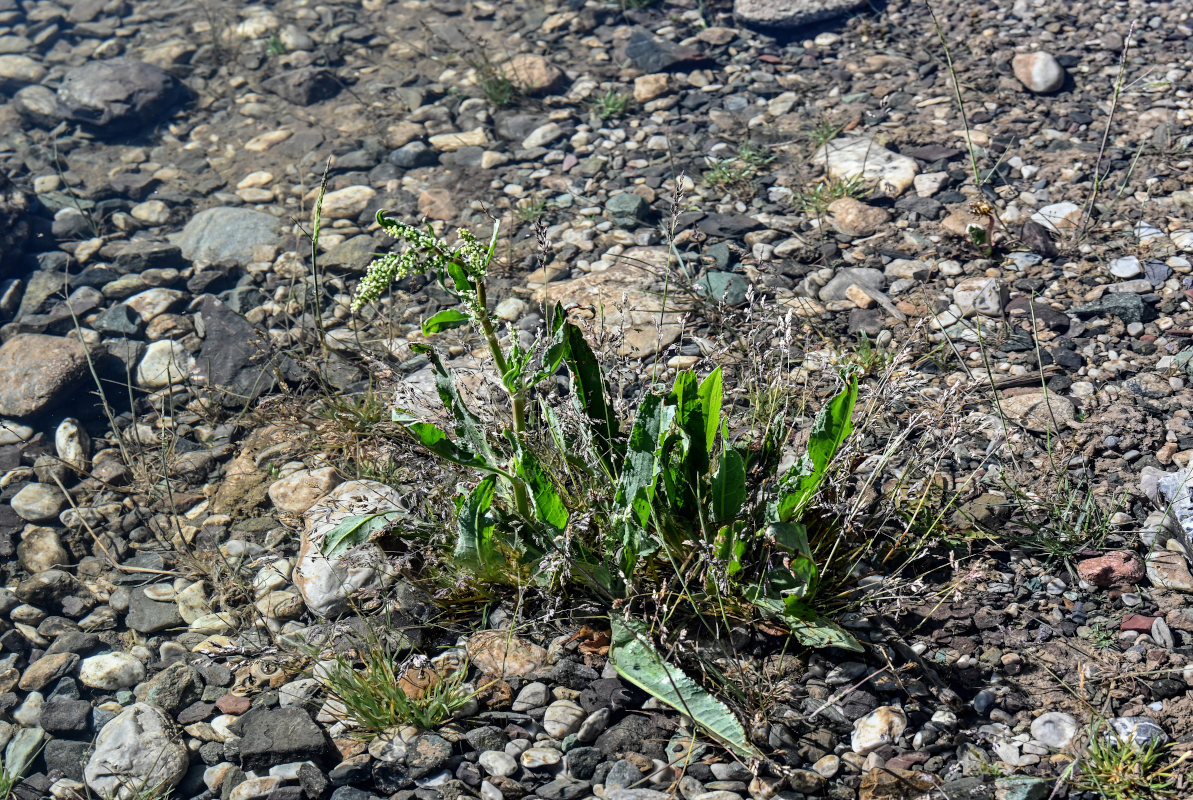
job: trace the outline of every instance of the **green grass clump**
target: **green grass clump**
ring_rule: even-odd
[[[1171,757],[1168,746],[1155,739],[1142,748],[1130,738],[1101,732],[1095,727],[1090,744],[1082,756],[1070,781],[1072,789],[1093,793],[1104,800],[1161,800],[1165,798],[1188,797],[1187,793],[1179,791],[1177,767],[1180,761]]]
[[[316,671],[315,677],[329,696],[343,705],[345,716],[363,732],[376,734],[398,726],[410,725],[425,730],[433,730],[452,718],[453,714],[468,704],[474,696],[464,682],[466,667],[444,676],[433,670],[412,668],[404,663],[395,649],[386,645],[378,635],[368,635],[358,644],[356,657],[339,651]]]
[[[818,182],[798,196],[799,202],[803,210],[816,216],[822,216],[826,214],[829,206],[833,201],[846,197],[852,197],[856,199],[863,199],[871,192],[861,174],[859,174],[843,178],[831,178]]]
[[[742,197],[752,196],[756,189],[755,181],[761,174],[764,168],[776,160],[776,155],[767,148],[746,142],[739,146],[731,158],[707,158],[708,167],[703,176],[704,183],[712,188]]]
[[[623,115],[627,111],[630,100],[630,95],[610,89],[591,102],[592,111],[602,120],[608,120]]]

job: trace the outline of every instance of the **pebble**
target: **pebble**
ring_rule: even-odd
[[[868,754],[882,746],[892,743],[901,736],[907,725],[906,715],[901,708],[894,706],[881,706],[855,722],[851,739],[852,752],[859,754]]]
[[[1064,69],[1051,54],[1044,52],[1018,53],[1012,60],[1012,67],[1015,77],[1027,88],[1034,93],[1045,94],[1056,92],[1063,86],[1066,76]]]
[[[542,747],[531,747],[520,754],[519,761],[526,769],[535,770],[553,766],[559,763],[562,758],[562,753],[557,749]]]
[[[1046,712],[1031,722],[1031,733],[1033,738],[1042,745],[1057,750],[1062,750],[1067,747],[1076,735],[1079,729],[1078,721],[1069,714],[1062,712]]]

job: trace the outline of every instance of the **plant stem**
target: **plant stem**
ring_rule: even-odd
[[[980,191],[982,184],[975,151],[971,136],[967,115],[954,65],[944,32],[932,6],[929,2],[927,6],[933,21],[938,36],[943,47],[950,76],[952,80],[955,97],[963,124],[964,133],[972,171],[975,184]]]
[[[510,398],[515,440],[520,448],[525,430],[525,399],[520,375],[516,387],[511,388],[506,382],[509,367],[502,351],[490,316],[487,309],[487,295],[483,279],[478,277],[474,283],[476,294],[476,320],[485,338],[496,367],[502,378],[502,385]],[[525,484],[521,479],[512,481],[518,514],[525,519],[530,519],[532,514]],[[516,463],[517,454],[511,457],[510,473],[517,475],[518,471]]]

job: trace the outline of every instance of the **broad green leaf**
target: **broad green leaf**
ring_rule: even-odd
[[[851,376],[845,389],[838,393],[819,413],[811,429],[808,447],[808,454],[816,464],[822,468],[832,459],[852,430],[852,413],[856,403],[858,387],[856,375]]]
[[[739,452],[731,446],[722,452],[719,468],[712,481],[712,494],[711,501],[714,518],[719,522],[729,521],[738,515],[747,497],[745,464]]]
[[[587,418],[600,456],[610,474],[616,474],[617,458],[614,442],[619,432],[619,425],[615,412],[607,400],[602,372],[595,355],[584,338],[582,331],[574,324],[563,322],[547,355],[548,364],[554,363],[557,369],[560,360],[566,363],[572,376],[572,387],[581,410]],[[555,313],[562,315],[562,309],[557,309]]]
[[[668,664],[651,642],[647,626],[640,620],[611,616],[612,638],[609,661],[622,677],[658,699],[687,715],[708,734],[743,759],[761,758],[762,754],[749,741],[743,727],[726,706],[675,666]]]
[[[780,546],[792,553],[799,553],[811,559],[812,555],[810,545],[808,540],[806,527],[800,523],[771,523],[766,530],[766,535],[773,539]]]
[[[399,508],[388,511],[348,517],[325,534],[321,549],[323,555],[333,561],[355,546],[369,541],[372,535],[388,526],[395,518],[406,513]]]
[[[531,451],[518,447],[516,456],[517,474],[530,488],[534,500],[536,517],[541,521],[559,530],[566,529],[569,517],[568,512],[549,477],[545,474]],[[514,438],[511,431],[510,438]]]
[[[782,620],[790,628],[792,636],[802,644],[815,648],[837,647],[862,653],[863,648],[853,635],[831,620],[820,615],[803,601],[797,597],[781,598],[763,593],[757,586],[752,586],[746,593],[748,599],[759,609]]]
[[[784,621],[791,629],[792,635],[803,644],[816,648],[836,647],[862,653],[864,649],[856,638],[837,623],[823,616],[796,598],[790,596],[785,603]]]
[[[721,424],[721,417],[723,394],[723,385],[722,370],[719,365],[701,383],[698,391],[704,416],[705,428],[705,443],[707,452],[712,454],[717,434]]]
[[[428,356],[436,376],[436,388],[444,405],[451,413],[454,419],[457,434],[467,445],[470,450],[479,456],[488,464],[497,464],[498,460],[493,453],[485,435],[483,426],[479,418],[468,409],[458,392],[455,375],[444,365],[437,352],[427,345],[413,344],[410,349],[414,352]]]
[[[455,309],[443,309],[422,323],[422,331],[424,335],[430,335],[466,325],[472,320],[468,314]]]
[[[686,370],[679,373],[667,402],[675,406],[678,427],[684,432],[683,469],[686,474],[686,481],[693,483],[707,475],[710,465],[709,451],[705,441],[707,436],[704,413],[695,374]]]
[[[818,583],[818,569],[812,559],[801,554],[788,560],[787,567],[794,579],[794,586],[785,597],[788,601],[793,598],[810,599],[815,596]]]
[[[717,532],[716,543],[716,555],[727,564],[726,571],[729,577],[733,577],[743,569],[743,558],[747,551],[748,543],[745,539],[741,538],[741,534],[744,529],[744,521],[739,521],[731,525],[724,526]]]
[[[495,493],[496,477],[491,475],[486,477],[457,504],[457,539],[453,555],[457,562],[474,569],[498,565],[501,560],[494,537],[494,521],[488,514]]]
[[[675,409],[663,406],[662,397],[648,392],[641,400],[630,434],[625,461],[620,478],[617,501],[624,510],[632,512],[639,525],[645,527],[650,515],[650,507],[653,502],[657,478],[661,469],[660,460],[660,435],[669,425]]]
[[[445,267],[446,274],[451,277],[454,287],[455,292],[452,292],[452,287],[447,286],[445,282],[441,280],[440,283],[450,292],[454,294],[459,294],[471,291],[471,283],[465,270],[462,264],[456,261],[448,261]]]
[[[850,377],[847,387],[836,395],[818,414],[811,429],[807,453],[798,460],[780,481],[779,495],[775,505],[774,521],[787,522],[797,518],[814,497],[826,473],[828,465],[852,429],[851,417],[857,395],[856,375]]]
[[[498,466],[489,463],[468,449],[448,440],[446,432],[432,423],[418,422],[406,422],[405,427],[413,433],[422,445],[444,459],[453,463],[486,471],[504,473]]]

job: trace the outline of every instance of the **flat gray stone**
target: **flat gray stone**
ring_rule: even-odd
[[[761,27],[793,28],[842,15],[866,6],[865,0],[734,0],[734,15],[742,23]]]
[[[58,90],[58,100],[63,111],[69,118],[108,133],[130,132],[161,121],[182,96],[175,79],[159,67],[129,58],[121,57],[88,63],[67,71]]]
[[[246,208],[228,207],[215,207],[199,212],[187,224],[176,240],[185,259],[195,261],[218,262],[232,262],[242,266],[253,260],[255,246],[273,246],[278,243],[281,224],[278,218],[264,212]]]

